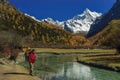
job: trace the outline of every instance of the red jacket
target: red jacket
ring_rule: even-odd
[[[34,63],[36,59],[35,53],[34,52],[30,52],[29,57],[29,61],[30,63]]]

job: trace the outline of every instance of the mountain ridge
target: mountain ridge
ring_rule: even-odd
[[[120,19],[118,20],[112,20],[102,31],[91,37],[90,37],[89,41],[90,39],[92,44],[93,45],[97,47],[101,47],[100,46],[111,48],[116,48],[119,52],[120,50],[120,39],[119,41],[120,36],[119,31],[120,33]]]
[[[89,30],[92,23],[93,25],[93,23],[96,19],[97,18],[101,16],[103,14],[95,12],[91,12],[87,7],[86,10],[81,14],[79,14],[75,16],[71,19],[69,19],[65,21],[61,21],[61,22],[57,20],[56,21],[51,18],[43,19],[41,21],[51,24],[57,25],[66,30],[69,32],[73,33],[78,34],[82,32],[85,32],[86,35]]]
[[[116,1],[111,8],[106,14],[105,13],[99,21],[98,19],[98,22],[92,25],[89,31],[87,36],[90,37],[94,36],[96,34],[105,28],[109,23],[110,22],[115,19],[120,19],[120,0],[116,0]]]

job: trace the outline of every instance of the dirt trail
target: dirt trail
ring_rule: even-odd
[[[23,66],[12,64],[4,65],[0,64],[0,80],[42,80],[36,76],[31,76],[27,73],[29,73]]]

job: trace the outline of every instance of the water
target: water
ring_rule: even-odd
[[[36,62],[35,65],[35,74],[41,78],[43,79],[41,80],[120,80],[120,73],[112,71],[105,70],[91,67],[75,62],[73,62],[77,55],[63,55],[65,56],[61,55],[39,55],[36,57],[38,57]]]

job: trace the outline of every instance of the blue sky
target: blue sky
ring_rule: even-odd
[[[100,12],[101,13],[105,13],[111,8],[115,1],[116,0],[9,0],[11,4],[19,10],[32,16],[34,16],[38,19],[40,20],[46,18],[50,17],[54,19],[55,20],[63,21],[69,19],[78,14],[84,13],[82,12],[87,8],[91,10],[92,11]]]

